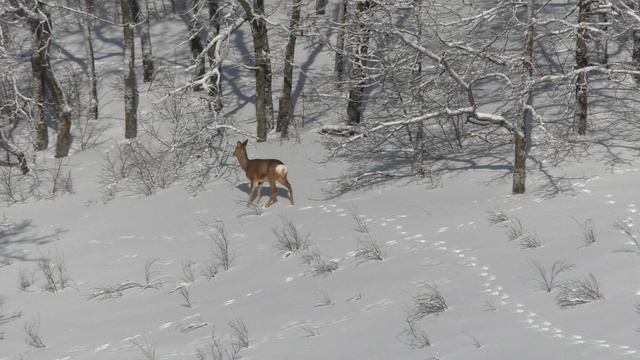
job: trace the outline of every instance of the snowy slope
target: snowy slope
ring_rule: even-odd
[[[237,167],[229,178],[211,183],[194,198],[178,184],[151,197],[119,197],[106,203],[100,200],[99,175],[103,154],[113,146],[112,141],[85,152],[77,152],[69,159],[75,193],[58,198],[4,207],[0,243],[0,255],[10,261],[0,268],[0,316],[8,317],[0,325],[0,359],[195,359],[199,349],[209,359],[216,358],[208,352],[215,338],[225,352],[236,339],[229,322],[244,323],[248,331],[248,348],[239,349],[239,356],[246,359],[554,359],[639,359],[638,330],[640,319],[635,307],[640,295],[638,248],[613,225],[623,220],[631,227],[638,222],[640,166],[635,160],[612,168],[593,157],[575,165],[550,170],[566,179],[563,191],[551,197],[547,177],[531,169],[529,195],[509,196],[510,183],[500,178],[505,170],[470,170],[444,174],[435,188],[425,181],[391,183],[328,200],[325,189],[350,166],[341,162],[322,162],[326,153],[313,123],[300,130],[300,142],[249,144],[249,157],[279,158],[288,165],[297,205],[291,207],[285,198],[261,212],[246,208],[247,187],[244,175]],[[548,269],[557,260],[576,266],[558,276],[558,280],[582,279],[592,273],[598,281],[603,300],[563,310],[555,303],[559,288],[547,293],[537,287],[534,262]],[[334,272],[317,275],[298,253],[288,254],[278,249],[273,229],[281,229],[285,218],[315,245],[322,259],[338,264]],[[427,293],[429,286],[435,286],[447,302],[447,311],[417,319],[415,324],[428,335],[431,345],[417,349],[407,331],[407,317],[414,313],[416,295]],[[174,48],[182,34],[167,35],[184,25],[178,20],[152,27],[159,42],[157,56],[178,64],[184,69],[186,46]],[[208,279],[203,273],[216,260],[211,232],[216,222],[224,224],[233,257],[230,269]],[[71,285],[55,293],[43,290],[44,279],[35,262],[42,256],[63,259]],[[491,224],[489,210],[520,220],[523,230],[542,242],[539,248],[525,249],[507,238],[508,223]],[[103,118],[114,124],[106,135],[116,140],[121,136],[122,118],[119,95],[111,90],[104,98]],[[362,261],[357,251],[369,237],[360,231],[354,217],[359,216],[374,244],[382,244],[383,260]],[[233,105],[239,125],[252,130],[250,103]],[[589,218],[595,225],[595,243],[585,247],[581,226]],[[121,50],[106,40],[96,47],[98,54],[112,54]],[[25,327],[41,338],[43,349],[28,345]],[[104,69],[119,65],[118,56],[106,56],[99,66]],[[35,283],[23,292],[18,283],[27,274],[33,274]],[[112,296],[99,296],[102,289],[124,287]],[[238,88],[224,88],[252,93],[249,81]],[[142,93],[142,109],[150,107],[150,98]],[[104,28],[108,39],[117,37],[115,30]],[[625,153],[633,160],[633,149]]]

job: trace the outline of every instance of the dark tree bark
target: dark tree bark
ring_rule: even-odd
[[[139,32],[140,36],[143,67],[143,82],[150,82],[153,80],[154,72],[154,62],[152,54],[152,46],[150,34],[149,9],[148,0],[131,0],[131,6],[134,20],[139,27]]]
[[[633,27],[632,32],[633,44],[632,61],[637,71],[640,71],[640,24],[636,22]],[[636,0],[634,5],[634,9],[635,13],[640,15],[640,0]],[[635,81],[640,84],[640,75],[635,75]]]
[[[589,33],[586,27],[591,11],[592,0],[579,0],[578,5],[578,30],[576,40],[576,69],[582,69],[588,67],[588,49]],[[588,76],[587,72],[581,72],[576,79],[576,107],[577,129],[579,135],[586,135],[588,120]]]
[[[367,25],[362,21],[365,14],[373,6],[371,1],[361,1],[357,3],[356,9],[360,20],[359,29],[359,33],[356,40],[355,51],[351,59],[352,66],[351,73],[351,87],[349,92],[347,108],[347,121],[348,125],[352,125],[359,124],[362,120],[362,116],[364,109],[364,94],[366,83],[366,73],[365,69],[367,60],[370,36],[370,30]]]
[[[319,15],[324,15],[326,12],[326,7],[328,4],[328,0],[317,0],[315,1],[316,9],[316,14]]]
[[[520,112],[514,131],[514,158],[513,181],[512,190],[513,194],[523,194],[526,190],[526,168],[527,146],[527,133],[531,127],[532,115],[531,109],[532,103],[532,90],[533,64],[534,58],[533,54],[534,48],[534,35],[535,30],[534,25],[534,0],[527,0],[527,25],[525,33],[525,42],[523,52],[522,85],[523,89],[520,107]]]
[[[34,69],[34,98],[38,101],[41,94],[42,88],[38,86],[41,78],[44,86],[50,93],[58,119],[58,129],[55,156],[57,158],[68,156],[71,140],[70,128],[71,126],[70,107],[62,90],[56,78],[52,67],[49,61],[49,45],[52,40],[52,32],[50,16],[41,2],[36,1],[33,8],[28,8],[17,0],[9,0],[14,12],[19,16],[23,18],[30,24],[33,38],[32,45],[37,46],[33,50],[32,63],[37,70]],[[36,124],[37,131],[42,131],[42,115],[38,114],[37,120],[40,125]],[[38,107],[40,103],[35,105]]]
[[[257,137],[259,142],[266,141],[268,131],[273,125],[273,104],[271,86],[272,82],[271,77],[271,68],[270,51],[268,39],[267,24],[264,18],[264,0],[255,0],[255,8],[252,7],[247,0],[238,0],[245,12],[246,19],[250,23],[253,37],[255,59],[256,85],[256,105]]]
[[[35,138],[35,142],[34,146],[36,151],[42,151],[47,149],[49,145],[48,125],[46,120],[45,93],[45,83],[44,70],[46,66],[48,46],[43,41],[42,31],[45,24],[33,21],[31,22],[32,30],[32,51],[31,55],[32,75],[33,98],[34,104]]]
[[[99,115],[99,105],[97,89],[97,83],[94,52],[92,37],[92,23],[89,16],[84,16],[82,20],[85,44],[85,49],[87,60],[88,74],[90,91],[89,114],[93,119],[97,119]],[[88,14],[92,14],[94,9],[93,0],[84,0],[84,11]]]
[[[348,9],[348,0],[341,0],[340,7],[338,23],[340,24],[339,30],[337,35],[336,46],[336,51],[334,63],[334,73],[336,80],[336,84],[338,84],[338,88],[340,88],[344,77],[344,65],[345,43],[347,21]]]
[[[279,102],[278,117],[277,122],[276,131],[280,133],[282,138],[288,138],[289,120],[291,116],[291,97],[293,77],[293,67],[297,35],[300,19],[301,0],[292,0],[292,11],[289,29],[289,38],[286,48],[284,68],[284,79],[283,88]]]
[[[209,46],[208,53],[210,72],[208,83],[209,95],[213,104],[213,110],[219,113],[223,108],[222,96],[220,80],[221,80],[221,65],[218,56],[219,58],[220,40],[218,43],[213,46]],[[219,4],[219,0],[208,0],[209,18],[209,25],[208,30],[210,43],[216,36],[220,34],[220,24],[218,18]]]
[[[121,6],[123,26],[124,46],[124,54],[123,58],[124,64],[124,88],[125,122],[125,139],[131,139],[137,137],[137,117],[138,95],[135,71],[135,50],[132,7],[129,0],[121,0]]]
[[[188,13],[189,17],[190,43],[191,54],[194,61],[194,69],[192,75],[192,81],[201,81],[205,73],[205,65],[204,58],[200,56],[204,49],[202,39],[200,33],[200,26],[198,22],[198,14],[201,8],[201,0],[191,0]],[[202,86],[200,84],[196,84],[193,88],[196,92],[202,90]]]

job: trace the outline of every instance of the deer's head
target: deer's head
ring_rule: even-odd
[[[248,142],[248,140],[246,140],[243,142],[238,141],[233,154],[238,158],[244,158],[242,157],[246,156],[246,146]]]

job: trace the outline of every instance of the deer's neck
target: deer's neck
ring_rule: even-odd
[[[249,159],[246,153],[247,152],[241,152],[243,153],[237,156],[240,165],[242,169],[246,172],[248,168]]]

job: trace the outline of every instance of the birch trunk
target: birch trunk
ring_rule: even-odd
[[[137,137],[137,116],[138,96],[135,69],[135,54],[134,31],[132,22],[133,18],[132,10],[129,0],[121,0],[121,6],[123,26],[124,46],[124,54],[123,58],[124,64],[124,88],[125,122],[125,139],[131,139]]]
[[[278,115],[276,131],[280,133],[282,138],[288,138],[289,120],[291,116],[291,97],[293,77],[293,65],[295,56],[295,48],[300,17],[301,0],[292,0],[292,12],[289,29],[289,38],[286,48],[284,68],[284,80],[282,93],[279,102]]]
[[[344,78],[344,64],[345,42],[346,30],[347,24],[348,4],[348,0],[342,0],[340,4],[339,18],[339,22],[340,26],[337,36],[336,45],[336,51],[334,63],[334,75],[336,79],[336,83],[339,89],[341,88],[341,84]]]
[[[153,81],[154,71],[154,62],[152,54],[152,46],[150,34],[149,7],[148,0],[139,0],[138,7],[138,12],[135,17],[135,21],[140,27],[140,36],[143,67],[143,79],[144,83]]]
[[[92,37],[92,23],[89,16],[85,15],[82,20],[87,61],[89,84],[90,89],[89,110],[90,118],[97,119],[99,115],[99,105],[97,89],[97,82],[93,44]],[[93,14],[93,0],[84,0],[84,11],[88,14]]]
[[[640,71],[640,23],[634,21],[632,32],[633,44],[632,61],[636,69],[636,71]],[[640,15],[640,0],[636,0],[634,6],[636,14]],[[634,77],[636,82],[640,83],[640,75],[635,75]]]
[[[271,70],[270,51],[268,39],[267,25],[264,16],[264,0],[254,0],[255,7],[252,7],[248,0],[238,0],[244,11],[247,20],[251,26],[254,47],[256,86],[256,103],[257,141],[261,142],[266,141],[268,132],[273,126],[273,110]]]
[[[589,34],[586,25],[588,22],[591,9],[591,0],[579,0],[578,7],[578,28],[576,40],[576,69],[586,68],[588,65],[588,46]],[[576,107],[577,129],[579,135],[586,135],[588,119],[588,74],[585,72],[579,74],[576,80]]]
[[[348,97],[347,112],[348,119],[347,120],[348,125],[352,125],[359,124],[362,120],[362,116],[364,108],[364,94],[366,82],[366,74],[365,69],[370,37],[368,26],[360,21],[360,32],[357,37],[355,52],[352,56],[351,82],[351,86]],[[371,7],[370,1],[362,1],[357,4],[357,11],[361,20],[364,15]]]
[[[533,55],[534,45],[534,0],[527,0],[527,13],[526,18],[527,22],[527,26],[525,34],[525,42],[523,51],[522,86],[523,88],[520,107],[520,113],[517,119],[514,131],[514,158],[513,181],[512,192],[515,194],[521,194],[525,192],[526,188],[526,179],[527,133],[531,127],[532,115],[531,111],[532,101],[532,87],[533,65],[534,59]]]
[[[326,12],[326,7],[328,4],[328,0],[316,0],[315,4],[316,6],[316,14],[319,15],[324,15]]]
[[[201,0],[191,0],[188,11],[190,36],[190,46],[192,58],[194,61],[194,69],[192,75],[192,81],[198,81],[202,79],[205,73],[205,65],[204,58],[199,57],[204,49],[200,32],[200,27],[198,21],[198,14],[201,8]],[[196,91],[202,90],[202,86],[199,83],[192,88]]]
[[[218,113],[223,109],[222,95],[220,82],[221,78],[221,66],[219,58],[220,45],[220,41],[213,46],[209,47],[208,54],[210,70],[210,76],[208,80],[209,86],[209,95],[213,103],[213,110]],[[209,18],[209,42],[220,33],[220,24],[218,18],[219,4],[219,0],[208,0]]]
[[[33,99],[34,103],[35,139],[35,150],[38,151],[46,150],[49,144],[48,126],[46,121],[45,104],[45,83],[44,72],[46,61],[46,55],[47,47],[43,40],[42,30],[43,24],[38,22],[32,21],[32,52],[31,56],[32,72]]]

